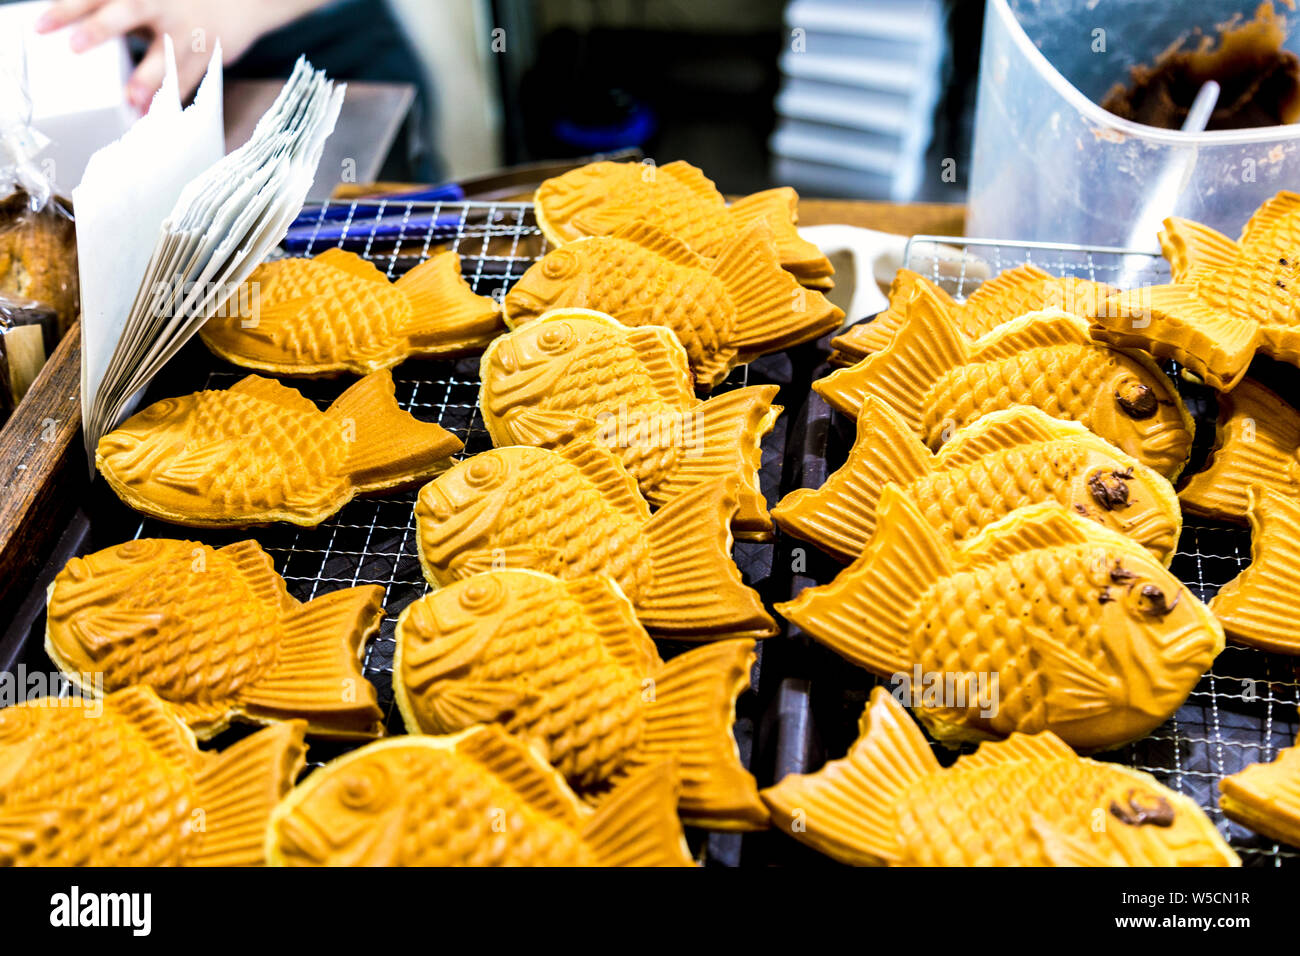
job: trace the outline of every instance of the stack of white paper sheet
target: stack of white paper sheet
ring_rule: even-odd
[[[74,191],[82,301],[82,416],[88,459],[100,437],[126,417],[153,376],[228,298],[275,247],[300,209],[313,179],[325,141],[334,128],[345,91],[301,59],[275,103],[261,119],[248,143],[223,158],[220,49],[216,50],[192,106],[181,111],[169,40],[167,77],[150,110],[125,136],[92,156],[80,185]]]

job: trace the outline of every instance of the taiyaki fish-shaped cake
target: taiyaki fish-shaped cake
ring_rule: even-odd
[[[1029,313],[969,343],[958,331],[940,300],[922,288],[909,307],[909,316],[887,349],[813,383],[813,388],[837,409],[856,418],[867,395],[874,395],[893,407],[931,449],[937,450],[953,433],[981,416],[1017,405],[1035,406],[1055,418],[1077,421],[1139,461],[1172,480],[1182,470],[1191,448],[1193,423],[1171,381],[1148,356],[1111,349],[1089,339],[1085,320],[1058,310]]]
[[[861,555],[830,584],[806,590],[777,610],[809,635],[856,664],[884,678],[927,674],[944,693],[921,701],[920,717],[940,740],[958,742],[988,736],[1051,730],[1078,750],[1107,750],[1142,736],[1166,720],[1185,699],[1224,645],[1224,631],[1209,610],[1164,568],[1160,560],[1136,542],[1052,503],[1021,508],[953,549],[894,484],[882,494],[876,532]]]
[[[1172,272],[1172,283],[1120,293],[1105,301],[1094,320],[1093,333],[1097,338],[1125,347],[1135,347],[1178,361],[1215,388],[1229,391],[1240,381],[1257,351],[1278,360],[1300,365],[1300,226],[1300,194],[1282,191],[1259,207],[1236,242],[1204,225],[1177,218],[1167,219],[1159,240]]]
[[[1018,406],[989,414],[962,428],[935,455],[888,405],[868,395],[858,418],[856,440],[843,467],[830,476],[820,490],[802,489],[789,493],[772,512],[782,530],[810,541],[844,561],[857,558],[877,528],[876,513],[885,486],[894,481],[918,507],[943,540],[959,544],[1018,508],[1043,502],[1055,502],[1137,541],[1169,565],[1181,530],[1181,515],[1175,491],[1165,478],[1075,422],[1054,419],[1035,407]]]
[[[1283,749],[1272,762],[1252,764],[1241,771],[1221,779],[1219,805],[1225,816],[1269,838],[1300,847],[1300,745]]]
[[[1230,392],[1220,394],[1215,441],[1204,469],[1191,476],[1179,493],[1180,502],[1187,512],[1216,519],[1244,523],[1247,519],[1250,492],[1268,490],[1287,500],[1300,502],[1300,413],[1275,393],[1251,379],[1246,379]]]
[[[264,862],[264,839],[271,810],[289,790],[304,761],[303,725],[298,722],[278,722],[219,752],[197,750],[192,733],[149,688],[135,687],[97,699],[39,699],[0,710],[0,866],[25,865],[59,866],[260,865]]]
[[[497,446],[523,444],[554,448],[580,436],[606,446],[635,478],[645,497],[658,508],[703,482],[734,475],[739,482],[740,503],[732,528],[745,536],[766,535],[772,528],[759,482],[762,437],[770,431],[781,409],[771,404],[779,389],[776,385],[750,386],[704,401],[695,397],[684,351],[671,332],[661,327],[628,328],[600,313],[574,309],[557,310],[494,341],[482,358],[480,404],[486,428]]]
[[[203,391],[154,403],[99,440],[95,465],[121,499],[140,512],[177,524],[198,527],[241,527],[279,521],[308,526],[320,523],[357,495],[410,485],[447,468],[449,457],[463,447],[459,439],[436,424],[421,422],[397,407],[391,373],[383,370],[360,379],[323,411],[296,390],[252,374],[225,391]]]
[[[578,240],[551,251],[529,268],[504,299],[505,318],[515,328],[557,307],[598,309],[628,326],[666,326],[685,347],[696,384],[704,388],[716,387],[736,365],[819,337],[839,327],[844,314],[819,292],[801,289],[795,279],[780,267],[766,222],[757,221],[738,233],[714,261],[703,258],[679,238],[637,219],[616,229],[609,235]]]
[[[632,220],[642,220],[677,236],[701,255],[716,259],[744,228],[759,219],[768,224],[782,266],[806,285],[828,289],[835,269],[817,246],[799,237],[796,226],[798,195],[787,187],[758,192],[728,205],[714,184],[699,169],[679,160],[657,168],[651,164],[604,162],[590,164],[543,182],[534,196],[536,219],[546,238],[557,246],[588,236],[605,236]]]
[[[371,584],[327,593],[303,604],[291,597],[267,554],[256,541],[245,540],[216,549],[193,541],[141,538],[70,561],[50,586],[45,646],[51,658],[75,684],[83,674],[99,674],[107,692],[141,684],[152,688],[203,739],[210,738],[236,719],[258,722],[299,717],[307,721],[309,732],[331,737],[368,737],[380,734],[382,717],[373,687],[362,675],[357,655],[366,640],[378,630],[383,614],[383,588]]]
[[[1249,493],[1248,515],[1251,527],[1251,562],[1239,576],[1224,586],[1209,603],[1210,609],[1221,623],[1227,635],[1234,641],[1277,653],[1300,654],[1300,620],[1297,616],[1300,587],[1300,499],[1283,497],[1269,490]]]
[[[889,294],[889,308],[870,321],[856,324],[832,340],[832,363],[849,365],[886,348],[907,317],[908,306],[918,287],[924,287],[943,303],[957,328],[968,338],[975,339],[1026,313],[1055,308],[1086,318],[1094,316],[1100,303],[1116,290],[1103,284],[1075,277],[1056,277],[1032,265],[1023,265],[1003,272],[978,286],[965,301],[959,302],[951,298],[938,284],[911,270],[901,269],[895,276]]]
[[[268,862],[284,866],[680,866],[693,865],[676,813],[676,772],[672,761],[647,767],[620,785],[595,812],[584,806],[559,775],[535,753],[494,725],[478,725],[451,736],[406,736],[369,744],[313,772],[276,808],[266,835]]]
[[[415,508],[420,558],[426,576],[436,587],[489,570],[530,569],[566,579],[600,574],[613,579],[631,602],[640,621],[657,636],[693,640],[727,637],[765,637],[775,633],[775,624],[756,593],[744,584],[731,558],[729,525],[739,504],[736,479],[720,479],[688,490],[652,516],[632,477],[604,447],[578,440],[554,451],[520,446],[494,449],[462,461],[421,489]]]
[[[251,307],[209,319],[199,334],[216,355],[243,367],[280,374],[314,376],[353,372],[362,375],[392,366],[411,356],[446,356],[480,351],[503,328],[498,305],[493,299],[476,295],[461,276],[459,256],[453,252],[438,253],[392,283],[370,262],[342,249],[331,249],[311,258],[286,258],[265,263],[253,271],[241,296]]]
[[[1185,796],[1162,786],[1153,776],[1122,765],[1079,757],[1053,733],[1017,734],[1004,741],[986,742],[945,769],[940,765],[919,728],[884,687],[876,687],[859,723],[859,737],[845,758],[830,761],[817,773],[788,776],[761,794],[772,810],[773,826],[840,862],[856,865],[927,866],[1238,866],[1240,861],[1199,806]]]
[[[678,808],[685,822],[717,829],[745,830],[766,827],[767,817],[753,778],[742,766],[733,735],[736,696],[748,686],[755,644],[748,640],[719,641],[681,654],[665,665],[623,593],[606,577],[583,577],[565,581],[533,571],[490,571],[447,586],[410,604],[398,620],[393,684],[399,708],[411,733],[449,734],[478,723],[495,722],[546,758],[578,793],[597,804],[622,779],[666,757],[677,756],[682,776]]]

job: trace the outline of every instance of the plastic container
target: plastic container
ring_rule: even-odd
[[[1203,222],[1235,237],[1255,207],[1280,189],[1300,189],[1300,125],[1193,133],[1160,129],[1120,119],[1097,105],[1114,83],[1128,80],[1130,66],[1153,62],[1163,50],[1198,26],[1209,35],[1236,13],[1251,20],[1260,0],[1201,0],[1195,3],[1171,3],[1165,0],[988,0],[980,69],[967,231],[972,236],[1152,249],[1160,220],[1172,214]],[[1300,53],[1300,15],[1279,7],[1288,20],[1286,48]],[[1093,52],[1101,39],[1106,52]]]

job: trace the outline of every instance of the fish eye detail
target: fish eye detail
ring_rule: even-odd
[[[344,806],[353,810],[364,810],[371,809],[382,803],[389,789],[389,781],[386,769],[380,764],[369,764],[357,769],[343,781],[340,790],[339,799]]]
[[[1169,601],[1164,591],[1156,585],[1146,584],[1133,591],[1133,602],[1138,612],[1148,617],[1162,619],[1174,610],[1181,597],[1181,591],[1175,595],[1173,601]]]
[[[1116,401],[1122,411],[1129,417],[1135,420],[1144,420],[1153,417],[1157,412],[1159,403],[1154,391],[1144,383],[1130,378],[1121,382],[1115,390]]]
[[[120,557],[133,561],[149,559],[160,553],[165,545],[164,541],[160,539],[137,539],[123,543],[118,547],[117,552]]]
[[[1164,828],[1172,826],[1175,821],[1175,811],[1167,799],[1159,795],[1140,795],[1136,789],[1131,789],[1126,793],[1124,804],[1112,799],[1109,808],[1110,814],[1120,821],[1131,826],[1151,825]]]
[[[544,351],[550,353],[560,352],[570,347],[575,337],[572,327],[567,323],[550,323],[540,333],[537,338],[538,346]]]
[[[572,253],[562,250],[558,250],[544,257],[542,264],[543,275],[551,279],[562,279],[571,275],[576,271],[577,259]]]
[[[1129,506],[1130,500],[1127,482],[1134,478],[1132,467],[1122,470],[1099,471],[1087,478],[1087,486],[1094,500],[1106,511],[1121,510]]]
[[[504,589],[498,580],[487,576],[466,584],[463,588],[459,597],[459,604],[464,610],[472,612],[480,612],[492,609],[499,605],[504,595]]]
[[[473,487],[480,488],[491,485],[501,477],[503,468],[502,464],[496,457],[488,455],[480,455],[471,460],[467,465],[465,475],[467,483]]]

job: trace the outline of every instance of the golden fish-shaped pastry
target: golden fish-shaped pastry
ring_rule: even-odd
[[[1300,847],[1300,745],[1283,749],[1272,762],[1250,764],[1239,772],[1221,779],[1219,805],[1225,816],[1269,838]]]
[[[763,220],[771,230],[782,266],[802,281],[825,289],[835,269],[818,247],[800,237],[795,227],[798,197],[788,186],[756,193],[728,205],[712,181],[706,178],[701,170],[679,160],[657,167],[648,163],[594,162],[543,182],[534,195],[536,218],[547,240],[558,246],[584,237],[607,235],[632,220],[643,220],[679,237],[700,254],[715,259],[752,221]]]
[[[1225,644],[1218,620],[1151,553],[1135,542],[1053,503],[1022,507],[955,548],[942,539],[919,509],[893,484],[881,496],[876,533],[858,559],[827,585],[806,590],[777,610],[814,638],[870,672],[899,681],[920,674],[946,693],[922,701],[921,719],[945,742],[1050,730],[1079,750],[1113,748],[1151,732],[1180,706]]]
[[[95,465],[121,499],[140,512],[177,524],[198,527],[237,527],[281,521],[308,526],[320,523],[357,495],[411,485],[446,468],[451,455],[463,447],[459,439],[436,424],[420,422],[397,406],[390,371],[371,373],[350,387],[323,412],[296,390],[252,374],[225,391],[203,391],[154,403],[99,440]]]
[[[676,771],[672,762],[656,764],[637,773],[611,794],[593,814],[539,756],[494,725],[477,725],[452,736],[407,736],[373,743],[339,758],[307,777],[276,809],[266,833],[267,860],[276,866],[689,866],[693,864],[676,813]]]
[[[481,453],[457,464],[421,489],[415,508],[420,558],[427,579],[438,587],[487,570],[532,569],[566,579],[601,574],[614,580],[632,603],[641,622],[658,636],[694,640],[728,637],[765,637],[775,633],[775,624],[755,592],[744,584],[731,558],[729,525],[738,506],[738,486],[734,477],[699,485],[676,498],[652,516],[632,477],[605,448],[585,441],[575,441],[554,451],[515,445]]]
[[[597,801],[638,768],[676,755],[682,770],[679,810],[685,822],[720,829],[754,829],[766,826],[767,818],[752,776],[742,766],[732,731],[736,696],[747,687],[755,653],[753,640],[721,641],[681,654],[665,665],[626,598],[607,577],[583,577],[565,581],[532,570],[491,571],[447,586],[410,604],[398,620],[393,686],[398,706],[411,733],[450,734],[480,723],[497,722],[548,760],[580,795]]]
[[[1086,321],[1058,310],[1029,313],[969,343],[952,324],[942,303],[923,288],[909,306],[909,316],[887,349],[813,383],[813,388],[837,409],[856,418],[867,395],[874,395],[892,406],[934,451],[957,430],[981,416],[1017,405],[1035,406],[1056,418],[1077,421],[1139,461],[1172,480],[1182,469],[1191,449],[1193,422],[1173,385],[1149,356],[1109,348],[1089,340]]]
[[[289,595],[269,556],[255,540],[240,541],[218,549],[195,542],[165,539],[138,539],[70,561],[50,586],[45,646],[52,660],[76,684],[81,674],[99,674],[108,692],[136,685],[150,686],[203,739],[211,738],[236,718],[256,722],[300,717],[314,734],[337,737],[376,737],[383,729],[374,689],[362,674],[357,657],[366,640],[378,630],[383,614],[383,589],[375,584],[339,590],[302,604]]]
[[[1159,241],[1172,270],[1172,283],[1115,294],[1103,303],[1093,322],[1094,337],[1123,347],[1140,348],[1178,361],[1216,389],[1231,390],[1243,378],[1256,351],[1278,360],[1300,366],[1300,194],[1283,191],[1264,203],[1250,219],[1237,243],[1207,226],[1179,218],[1167,219]]]
[[[907,317],[908,305],[918,286],[927,288],[943,303],[958,329],[968,338],[975,339],[1028,312],[1057,309],[1089,319],[1097,313],[1098,305],[1117,290],[1103,284],[1074,277],[1056,277],[1032,265],[1024,265],[1004,272],[983,283],[962,302],[955,301],[936,283],[911,270],[900,268],[891,285],[888,309],[869,321],[856,324],[832,340],[832,363],[849,365],[886,348]]]
[[[1250,492],[1267,490],[1286,500],[1300,503],[1300,413],[1275,393],[1251,379],[1245,379],[1230,392],[1219,394],[1215,441],[1204,469],[1191,476],[1178,495],[1184,511],[1214,519],[1244,523],[1247,519]]]
[[[291,721],[273,724],[218,753],[198,750],[191,732],[150,689],[136,686],[93,701],[85,698],[39,699],[0,710],[0,866],[25,865],[59,866],[260,865],[264,862],[264,838],[270,814],[304,764],[303,724]]]
[[[453,252],[438,253],[392,283],[370,262],[342,249],[331,249],[311,258],[286,258],[265,263],[254,270],[237,300],[249,302],[251,307],[208,319],[199,334],[214,354],[245,368],[288,375],[318,376],[352,372],[362,375],[392,366],[411,356],[448,356],[480,351],[503,328],[498,305],[493,299],[476,295],[461,276],[459,256]]]
[[[940,765],[919,728],[885,688],[876,687],[860,720],[859,737],[845,758],[830,761],[817,773],[788,776],[761,794],[771,809],[774,826],[838,861],[854,865],[931,866],[1238,866],[1241,862],[1202,810],[1190,799],[1161,785],[1153,776],[1125,766],[1079,757],[1053,733],[1017,734],[1004,741],[987,742],[946,769]]]
[[[1297,597],[1300,593],[1300,499],[1282,497],[1270,490],[1250,491],[1247,510],[1251,528],[1251,562],[1240,575],[1222,587],[1209,604],[1228,636],[1237,642],[1277,653],[1300,654],[1300,623],[1297,619]]]
[[[494,341],[482,358],[480,404],[485,425],[496,446],[520,444],[554,448],[580,436],[606,446],[636,479],[643,494],[657,508],[700,483],[735,475],[740,485],[740,505],[733,525],[738,534],[757,537],[771,532],[771,522],[759,483],[762,437],[770,432],[781,408],[771,404],[779,389],[776,385],[746,387],[702,402],[694,394],[684,351],[668,329],[657,327],[630,329],[597,312],[567,308],[550,314]]]
[[[555,308],[590,308],[608,314],[626,326],[663,326],[671,329],[685,349],[696,384],[707,389],[719,385],[735,365],[817,338],[838,327],[844,314],[817,291],[802,290],[793,277],[779,266],[766,222],[757,221],[739,233],[714,261],[704,259],[679,238],[644,222],[633,221],[604,236],[582,239],[553,250],[529,268],[504,299],[505,318],[515,328]]]
[[[1181,515],[1176,494],[1166,479],[1075,422],[1054,419],[1035,407],[1019,406],[989,414],[962,428],[935,455],[890,407],[873,396],[867,396],[858,419],[856,440],[846,463],[819,490],[802,489],[789,493],[772,512],[782,530],[811,541],[839,558],[852,561],[861,552],[877,528],[876,513],[884,487],[894,481],[916,503],[932,527],[949,543],[961,543],[1018,508],[1043,502],[1055,502],[1139,542],[1168,565],[1172,559],[1181,529]]]

